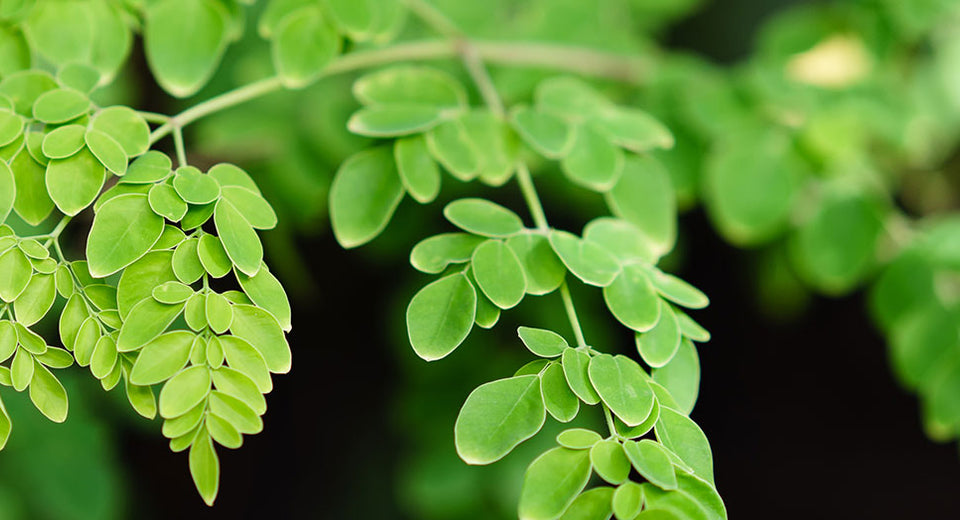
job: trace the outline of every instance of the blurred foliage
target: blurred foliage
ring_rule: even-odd
[[[734,64],[720,64],[662,43],[670,28],[703,6],[698,0],[491,0],[483,2],[439,0],[432,3],[474,37],[495,40],[540,40],[639,55],[650,61],[639,86],[597,80],[593,84],[609,98],[648,110],[671,128],[677,144],[672,150],[653,152],[670,173],[681,209],[703,208],[724,240],[757,251],[755,290],[764,310],[785,320],[800,313],[816,293],[838,297],[868,287],[871,313],[890,341],[893,371],[906,387],[920,394],[928,435],[937,440],[955,440],[960,433],[960,224],[955,216],[960,175],[960,2],[953,0],[856,0],[808,3],[784,10],[763,24],[750,55]],[[346,120],[359,106],[349,92],[353,77],[334,76],[299,91],[276,94],[205,119],[191,128],[192,158],[199,164],[230,160],[244,165],[276,208],[282,225],[264,240],[276,271],[294,296],[309,297],[314,286],[309,261],[296,255],[298,239],[328,235],[327,194],[332,177],[343,160],[370,143],[346,131]],[[398,502],[412,518],[513,518],[523,466],[553,441],[549,431],[493,467],[466,468],[454,453],[450,424],[469,390],[529,360],[516,347],[511,325],[534,322],[558,329],[566,328],[561,310],[544,304],[523,303],[501,328],[470,339],[494,347],[496,356],[477,348],[461,348],[443,370],[434,370],[411,356],[401,322],[395,323],[395,357],[402,370],[393,421],[404,453],[396,477]],[[0,515],[11,518],[114,518],[124,510],[121,470],[103,418],[84,409],[85,400],[98,404],[103,397],[76,390],[70,418],[64,426],[49,426],[15,397],[4,400],[21,429],[0,457]],[[257,14],[249,15],[245,37],[231,46],[215,79],[181,107],[273,73],[267,46],[254,30]],[[438,226],[438,209],[407,205],[384,238],[359,253],[367,263],[392,268],[406,257],[410,246]],[[603,204],[598,196],[560,183],[545,182],[542,191],[545,201],[563,201],[566,212],[556,218],[564,227],[578,228]],[[529,100],[536,84],[551,72],[491,66],[493,79],[507,104]],[[597,294],[577,294],[585,329],[597,344],[620,345]],[[120,72],[116,86],[99,94],[105,102],[157,103],[140,91],[142,71],[130,65]],[[405,297],[425,280],[406,280],[390,316],[401,317]],[[428,29],[410,19],[397,40],[426,38]],[[50,475],[56,465],[39,463],[36,457],[55,456],[73,469]],[[458,184],[447,186],[439,202],[451,201],[469,190]],[[547,179],[560,175],[559,169],[545,162],[530,165]],[[73,473],[88,475],[82,489],[60,480]],[[31,483],[42,482],[47,492],[43,501],[30,492]],[[437,64],[464,80],[460,67]],[[682,265],[682,250],[668,259]]]

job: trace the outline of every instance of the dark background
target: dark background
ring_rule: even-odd
[[[693,414],[713,445],[717,484],[732,519],[960,518],[960,461],[954,444],[938,445],[924,436],[916,400],[897,385],[887,364],[885,344],[867,317],[863,293],[840,299],[814,298],[807,311],[791,322],[771,321],[759,306],[753,293],[755,253],[735,249],[719,239],[699,209],[680,219],[687,253],[680,275],[712,296],[711,306],[694,316],[713,333],[713,340],[699,348],[703,370],[701,397]],[[222,477],[217,507],[208,510],[197,497],[186,468],[186,454],[172,455],[163,439],[151,432],[125,431],[122,451],[134,495],[130,505],[137,518],[407,518],[396,504],[395,481],[405,443],[392,432],[394,397],[402,383],[390,323],[398,309],[394,302],[411,294],[396,273],[409,269],[403,256],[372,263],[368,257],[342,250],[329,235],[300,241],[299,253],[323,265],[326,274],[317,276],[315,298],[294,302],[294,331],[289,337],[295,360],[293,373],[276,378],[263,433],[247,438],[240,451],[220,450]],[[693,49],[720,62],[732,62],[748,53],[755,29],[765,16],[791,2],[729,0],[715,2],[674,29],[667,40],[669,46]]]

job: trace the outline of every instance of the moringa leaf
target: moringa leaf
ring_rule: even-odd
[[[464,274],[454,274],[435,281],[421,289],[412,299],[406,310],[406,320],[409,340],[416,354],[427,361],[440,359],[448,355],[459,346],[471,331],[476,314],[477,304],[477,292]]]
[[[360,152],[350,157],[340,167],[331,186],[329,199],[332,228],[338,241],[344,248],[352,248],[365,244],[381,233],[388,223],[403,196],[403,188],[396,170],[391,152],[386,148],[381,147]]]
[[[143,30],[144,46],[148,65],[158,83],[164,90],[177,97],[183,98],[192,95],[208,82],[218,65],[227,44],[227,25],[228,15],[222,4],[213,0],[162,0],[148,4]]]
[[[526,375],[489,382],[475,389],[468,397],[460,411],[455,426],[455,442],[458,454],[466,463],[478,465],[489,464],[502,458],[516,446],[537,433],[545,422],[545,411],[540,392],[540,379],[535,375]]]
[[[163,218],[154,213],[150,206],[147,195],[129,194],[113,198],[106,202],[95,215],[87,243],[86,252],[91,275],[97,278],[102,278],[114,273],[133,263],[147,253],[162,235],[164,227]]]

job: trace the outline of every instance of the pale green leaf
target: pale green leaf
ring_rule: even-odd
[[[661,320],[661,300],[654,289],[647,272],[642,266],[636,264],[626,265],[611,285],[603,288],[603,295],[607,306],[616,318],[627,327],[639,332],[650,331]]]
[[[580,401],[570,388],[567,382],[561,365],[553,362],[541,373],[541,392],[545,408],[553,418],[560,422],[569,422],[577,416],[580,406]]]
[[[604,486],[591,489],[578,496],[560,518],[560,520],[608,520],[612,513],[612,499],[614,492],[613,488]]]
[[[95,129],[88,129],[84,137],[85,142],[91,153],[103,164],[105,168],[116,175],[121,176],[125,174],[128,166],[126,154],[123,147],[110,135]]]
[[[535,374],[498,380],[484,384],[471,392],[460,411],[455,426],[455,442],[458,454],[466,463],[480,465],[492,463],[502,458],[516,446],[537,433],[545,422],[545,411],[540,392],[540,380]]]
[[[291,352],[280,325],[276,318],[267,311],[251,305],[232,305],[232,321],[230,325],[230,330],[232,334],[248,342],[262,354],[270,371],[274,373],[287,373],[291,367]]]
[[[151,298],[144,298],[132,308],[122,326],[117,342],[118,351],[125,352],[139,349],[164,332],[180,314],[184,308],[183,304],[170,305],[161,303]]]
[[[38,97],[33,106],[33,118],[48,124],[61,124],[85,115],[91,107],[91,103],[88,97],[83,93],[72,89],[62,88],[45,92]]]
[[[416,354],[427,361],[432,361],[445,357],[460,345],[469,333],[473,326],[477,305],[477,295],[475,289],[464,274],[454,274],[438,280],[424,287],[412,299],[407,309],[406,318],[409,340]]]
[[[557,435],[556,440],[558,444],[566,448],[577,450],[584,450],[592,448],[596,443],[601,442],[602,438],[600,435],[592,430],[581,428],[570,428]]]
[[[163,89],[177,97],[186,97],[195,93],[206,84],[218,65],[227,43],[227,27],[228,15],[222,4],[213,0],[161,0],[151,3],[146,11],[143,33],[144,45],[147,61],[157,82]]]
[[[422,272],[433,274],[438,274],[444,271],[450,264],[468,262],[472,257],[474,251],[478,245],[484,242],[484,238],[464,233],[444,233],[427,238],[418,243],[412,250],[410,256],[410,262],[413,267]]]
[[[623,152],[603,137],[586,126],[578,126],[575,131],[575,138],[572,146],[561,161],[561,166],[564,173],[571,181],[581,186],[601,193],[610,191],[617,183],[624,169],[625,161]]]
[[[490,301],[502,309],[508,309],[514,307],[522,300],[526,290],[526,283],[523,268],[513,251],[501,240],[491,239],[477,247],[473,254],[471,263],[473,272],[479,287]]]
[[[245,218],[239,208],[232,203],[228,199],[222,198],[217,204],[214,214],[214,219],[219,238],[227,255],[238,270],[250,276],[254,276],[259,271],[263,258],[263,248],[257,233]]]
[[[283,18],[277,26],[272,47],[273,62],[280,78],[288,88],[303,88],[316,80],[324,69],[340,52],[342,42],[318,5],[300,9]]]
[[[127,267],[121,276],[117,288],[117,307],[121,317],[126,319],[132,307],[144,299],[151,297],[154,287],[176,279],[171,266],[172,253],[168,251],[155,251],[146,254],[138,260]]]
[[[450,108],[454,108],[466,105],[467,101],[466,93],[462,85],[446,72],[430,67],[414,65],[398,65],[364,75],[353,84],[353,93],[359,102],[365,105],[421,105]]]
[[[637,363],[624,356],[599,355],[591,359],[589,366],[589,374],[590,380],[600,397],[613,413],[629,426],[636,426],[644,422],[650,415],[654,408],[655,398],[652,390],[647,383],[648,377]]]
[[[388,148],[381,147],[361,152],[350,157],[340,167],[331,186],[329,199],[332,227],[337,240],[343,247],[350,248],[359,246],[368,242],[380,234],[386,226],[403,196],[403,188],[396,170],[391,152]]]
[[[526,290],[528,294],[537,295],[547,294],[557,289],[563,283],[566,272],[566,268],[551,247],[548,239],[541,234],[529,233],[520,233],[507,238],[507,245],[515,252],[523,267],[526,280]]]
[[[560,356],[569,346],[566,340],[558,334],[549,330],[533,328],[521,326],[517,330],[519,337],[527,348],[536,355],[549,358]]]
[[[642,476],[655,485],[665,490],[672,490],[677,488],[677,480],[675,470],[670,458],[659,443],[648,439],[644,439],[638,442],[628,441],[622,446],[632,465]]]
[[[406,191],[417,201],[425,204],[433,201],[439,193],[441,182],[440,170],[430,154],[425,139],[421,136],[415,136],[396,140],[394,147],[394,154],[400,179]]]
[[[112,106],[99,110],[93,117],[90,124],[90,128],[105,133],[117,142],[128,157],[135,157],[145,153],[149,147],[149,139],[150,129],[146,121],[131,108],[124,106]],[[160,156],[159,152],[154,152]]]
[[[218,459],[209,435],[205,432],[201,432],[194,440],[190,449],[189,462],[190,471],[194,482],[204,501],[208,506],[212,506],[218,493],[220,468]]]
[[[584,240],[570,233],[553,229],[548,237],[551,247],[567,268],[571,272],[585,283],[601,287],[605,287],[614,282],[621,270],[620,266],[615,257],[600,246],[592,242]]]
[[[60,423],[66,420],[68,412],[68,399],[65,389],[57,378],[44,366],[38,362],[29,361],[35,365],[30,384],[30,399],[41,413],[53,422]]]
[[[584,450],[572,450],[564,448],[555,448],[546,452],[533,461],[526,472],[519,502],[519,520],[553,520],[558,518],[570,505],[587,484],[591,471],[589,452]]]
[[[14,302],[14,312],[18,322],[26,326],[30,326],[36,323],[45,316],[53,304],[56,297],[56,290],[54,276],[49,274],[33,274],[27,286]]]
[[[42,153],[47,157],[51,159],[60,159],[69,157],[80,151],[85,145],[84,137],[87,129],[82,125],[74,124],[59,127],[51,131],[44,136],[42,143]]]
[[[690,419],[681,413],[668,408],[662,408],[660,417],[655,427],[656,435],[661,444],[675,454],[686,464],[692,468],[695,474],[712,484],[713,480],[713,461],[709,442],[701,429]]]
[[[519,217],[507,208],[486,200],[477,198],[458,199],[450,203],[443,210],[444,215],[451,223],[464,230],[479,235],[494,237],[506,237],[519,232],[523,229],[523,224]]]
[[[51,160],[47,166],[45,178],[46,186],[49,196],[60,210],[69,216],[75,215],[88,206],[97,198],[105,180],[105,168],[94,155],[87,150],[83,149],[71,157],[64,159]]]
[[[675,314],[671,306],[661,300],[657,299],[660,306],[660,317],[655,326],[646,332],[636,334],[637,349],[642,359],[652,368],[657,368],[666,365],[674,356],[680,347],[681,337],[679,325]]]
[[[663,255],[672,250],[676,241],[677,212],[676,203],[676,195],[668,173],[656,159],[648,156],[630,156],[624,161],[623,172],[619,180],[607,195],[606,200],[613,213],[634,225],[647,239],[649,244],[658,255]]]
[[[215,278],[221,278],[230,272],[233,267],[232,261],[227,254],[221,241],[217,236],[209,234],[203,234],[200,238],[197,247],[197,254],[201,264],[206,271],[208,273]]]
[[[211,383],[211,377],[210,370],[204,366],[192,366],[177,373],[164,384],[159,397],[159,414],[165,418],[173,418],[185,414],[202,401],[209,394]]]
[[[521,106],[513,110],[510,115],[510,121],[513,127],[528,145],[547,158],[560,159],[567,155],[573,145],[575,135],[573,130],[567,122],[557,116]]]
[[[615,485],[626,481],[630,471],[630,463],[619,441],[612,439],[607,439],[599,442],[593,445],[590,451],[590,458],[595,472],[602,478],[608,482]]]
[[[588,373],[588,368],[590,364],[590,356],[585,352],[574,349],[565,349],[562,355],[562,365],[567,382],[574,393],[583,401],[589,405],[597,404],[600,400],[600,397],[590,380]]]
[[[700,381],[700,368],[699,359],[696,348],[689,340],[684,340],[677,352],[667,364],[659,368],[654,369],[652,373],[653,380],[667,389],[672,397],[676,400],[677,405],[676,410],[687,415],[692,411],[698,396]]]
[[[103,205],[95,216],[87,242],[86,251],[91,276],[100,278],[110,275],[131,264],[146,254],[162,235],[164,226],[163,218],[155,214],[150,207],[147,196],[135,194],[128,194],[113,198]]]

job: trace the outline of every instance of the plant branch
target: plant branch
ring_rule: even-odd
[[[48,234],[46,236],[47,239],[44,245],[45,248],[49,248],[52,244],[56,242],[62,233],[73,217],[64,215],[52,231]]]
[[[182,128],[181,126],[173,126],[173,135],[176,155],[178,162],[178,167],[184,167],[188,165],[185,149]]]
[[[435,39],[400,43],[382,48],[354,52],[341,56],[324,69],[322,78],[403,61],[424,61],[456,58],[463,53],[462,41],[466,41],[482,62],[508,66],[543,68],[631,83],[640,83],[650,67],[650,63],[638,57],[611,53],[567,45],[523,42],[494,42],[478,40]],[[208,115],[282,89],[282,81],[276,77],[270,77],[240,87],[212,98],[171,117],[150,113],[139,113],[149,121],[164,123],[150,134],[151,145],[173,132],[174,127],[182,128]]]
[[[559,289],[567,316],[577,341],[578,347],[586,347],[587,345],[582,330],[567,283],[564,280]]]
[[[538,230],[545,232],[549,231],[549,226],[541,203],[538,196],[529,171],[525,163],[519,161],[516,167],[516,175],[523,195],[536,226]]]

